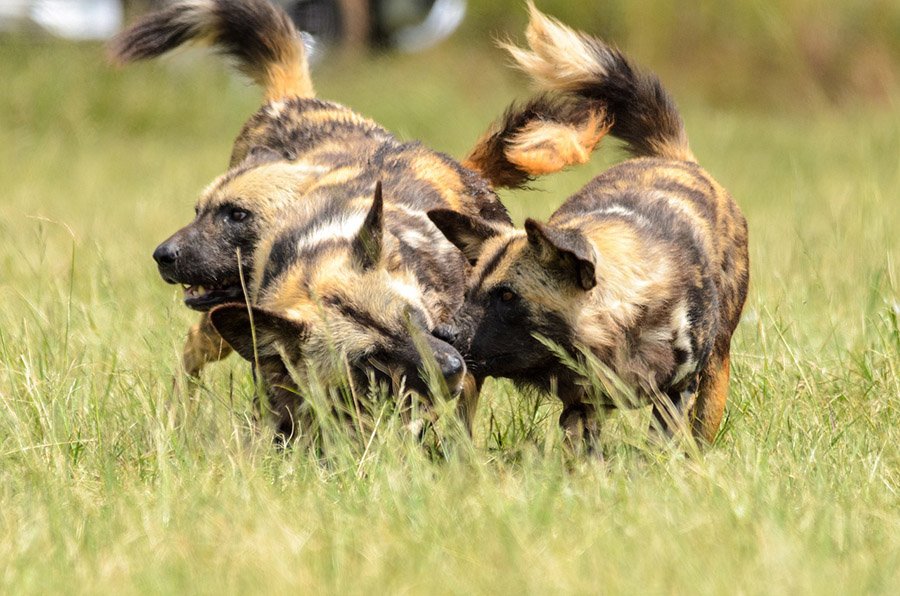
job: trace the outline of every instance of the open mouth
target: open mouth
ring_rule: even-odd
[[[193,310],[206,311],[210,309],[214,306],[228,302],[241,302],[245,300],[244,294],[241,286],[238,284],[218,286],[206,286],[198,284],[191,285],[187,284],[182,284],[184,291],[184,304]]]

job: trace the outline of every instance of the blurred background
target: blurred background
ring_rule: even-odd
[[[774,0],[696,1],[688,3],[665,0],[617,0],[593,1],[543,0],[539,7],[567,23],[616,41],[643,62],[651,64],[673,85],[688,87],[713,102],[762,104],[819,101],[841,104],[863,101],[886,102],[897,85],[900,71],[900,3],[895,0]],[[453,36],[456,43],[486,45],[493,36],[521,31],[526,18],[522,0],[274,0],[284,6],[305,32],[317,62],[336,50],[422,51]],[[55,35],[70,39],[102,39],[115,33],[129,18],[165,4],[165,0],[3,0],[0,4],[0,30],[27,32],[34,36]]]

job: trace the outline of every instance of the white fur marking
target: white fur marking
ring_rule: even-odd
[[[336,220],[330,220],[321,223],[312,230],[308,234],[298,241],[298,247],[301,248],[313,247],[323,242],[336,239],[345,239],[349,240],[355,237],[359,232],[366,217],[367,213],[362,212],[348,215],[344,218]]]
[[[671,322],[674,333],[674,342],[673,344],[676,348],[687,352],[688,356],[684,363],[679,366],[674,375],[673,382],[678,382],[683,379],[695,369],[697,364],[692,351],[690,337],[690,324],[687,306],[684,302],[682,302],[673,310]]]
[[[269,104],[267,108],[267,112],[271,117],[276,119],[280,117],[283,109],[285,105],[283,101],[274,101]]]
[[[427,311],[421,301],[422,295],[421,289],[417,285],[392,277],[389,282],[389,286],[390,290],[398,295],[411,304],[421,308]]]
[[[632,209],[624,205],[619,204],[615,204],[599,210],[594,214],[599,215],[618,215],[632,220],[642,225],[650,225],[650,222],[643,216],[637,213]]]

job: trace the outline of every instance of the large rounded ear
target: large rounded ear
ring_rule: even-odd
[[[480,256],[484,242],[500,234],[501,230],[481,219],[473,217],[448,209],[436,209],[428,212],[428,217],[450,242],[460,250],[470,263],[474,265]]]
[[[376,183],[372,205],[359,231],[352,242],[352,251],[353,261],[357,267],[366,270],[374,268],[380,260],[382,250],[384,221],[383,216],[383,207],[382,184],[380,180]]]
[[[212,309],[209,314],[210,321],[215,329],[229,345],[245,359],[252,362],[259,358],[279,357],[278,343],[288,353],[299,353],[307,335],[305,325],[257,307],[249,307],[245,304],[234,303],[221,305]]]
[[[525,223],[525,228],[530,245],[534,248],[545,265],[557,269],[565,279],[569,280],[578,287],[586,291],[591,289],[597,285],[595,266],[596,266],[596,257],[592,246],[583,235],[576,231],[554,227],[529,218]]]

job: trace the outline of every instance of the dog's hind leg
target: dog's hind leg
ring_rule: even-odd
[[[190,377],[194,378],[198,377],[203,369],[207,364],[221,360],[228,356],[233,350],[222,338],[211,324],[208,313],[203,313],[199,322],[190,328],[183,350],[182,362],[184,373]]]
[[[727,350],[724,355],[712,357],[701,374],[700,384],[696,403],[692,415],[692,431],[695,438],[704,440],[709,445],[715,438],[722,420],[727,398],[730,374],[730,356]]]

